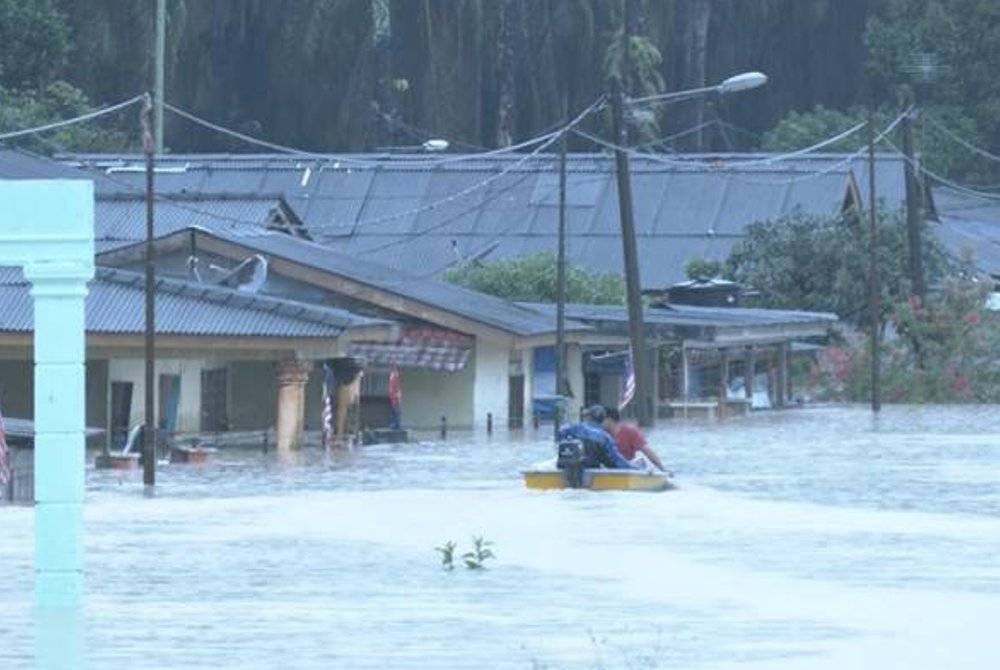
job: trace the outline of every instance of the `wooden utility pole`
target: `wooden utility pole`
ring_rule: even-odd
[[[635,224],[632,214],[632,186],[629,174],[628,156],[624,149],[628,144],[628,137],[623,116],[624,101],[621,80],[611,79],[611,119],[615,140],[615,165],[618,182],[618,208],[622,232],[622,250],[625,262],[625,288],[628,298],[628,312],[629,340],[632,346],[632,364],[635,375],[635,392],[636,414],[640,426],[652,426],[649,409],[649,386],[646,382],[650,374],[646,367],[646,340],[643,326],[641,285],[639,281],[639,254],[635,239]]]
[[[163,133],[165,74],[165,45],[166,23],[166,0],[157,0],[156,7],[155,42],[154,67],[154,114],[153,135],[155,142],[155,149],[157,153],[163,153]]]
[[[147,93],[141,116],[143,147],[145,159],[146,188],[145,193],[146,215],[145,272],[145,415],[143,435],[143,481],[146,486],[155,486],[155,435],[156,431],[154,399],[155,367],[155,294],[153,255],[154,219],[154,138],[150,123],[151,105],[150,97]]]
[[[908,251],[908,267],[911,284],[911,294],[917,296],[923,301],[926,295],[922,253],[922,202],[923,192],[919,175],[915,167],[916,163],[912,129],[915,112],[911,110],[906,112],[901,122],[902,146],[905,159],[905,176],[906,212]]]
[[[881,408],[880,377],[880,292],[878,266],[878,249],[879,241],[876,206],[875,151],[875,130],[872,110],[869,106],[868,135],[869,190],[870,261],[869,278],[870,309],[871,389],[871,407],[873,412],[879,412]]]
[[[645,362],[646,358],[640,278],[633,212],[628,155],[625,150],[629,141],[627,127],[624,117],[624,99],[630,77],[630,54],[628,29],[629,17],[625,16],[622,28],[623,41],[620,78],[611,80],[611,104],[613,132],[617,148],[615,152],[617,182],[629,321],[629,330],[636,386],[635,399],[639,426],[647,427],[653,425],[649,409],[648,372]],[[626,14],[631,3],[625,2]]]
[[[560,397],[556,405],[554,421],[554,432],[557,438],[561,420],[563,398],[568,395],[565,382],[566,353],[565,340],[565,303],[566,299],[565,266],[566,202],[567,134],[565,130],[560,138],[559,181],[558,240],[557,263],[556,345],[555,360],[555,394]],[[564,126],[565,124],[566,101],[564,98]]]

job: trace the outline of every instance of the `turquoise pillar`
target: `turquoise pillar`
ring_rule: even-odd
[[[21,266],[29,283],[34,304],[35,414],[35,588],[37,636],[36,655],[38,668],[83,668],[82,607],[84,585],[83,518],[85,458],[85,301],[88,280],[93,277],[93,183],[85,180],[0,180],[0,264]]]

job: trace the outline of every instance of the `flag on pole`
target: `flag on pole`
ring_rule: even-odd
[[[2,411],[0,411],[0,487],[6,487],[10,479],[10,471],[9,450],[6,442],[5,423],[3,418]],[[4,490],[0,490],[0,498],[2,498]]]
[[[626,353],[622,383],[619,395],[619,411],[623,410],[631,401],[635,395],[636,385],[635,374],[631,349]]]
[[[334,442],[335,432],[334,418],[335,414],[336,390],[336,379],[331,365],[328,362],[323,364],[324,375],[322,407],[322,429],[323,443],[325,448],[332,448]]]
[[[401,391],[399,370],[397,366],[393,366],[389,374],[388,381],[388,393],[391,412],[391,418],[390,427],[395,430],[401,429]]]

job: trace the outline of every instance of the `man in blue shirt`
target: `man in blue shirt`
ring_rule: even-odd
[[[558,434],[558,440],[572,439],[581,441],[584,445],[585,457],[585,467],[602,467],[614,469],[636,469],[620,453],[612,437],[603,429],[601,425],[605,417],[605,411],[602,405],[595,405],[585,410],[581,423],[570,424],[561,428]]]

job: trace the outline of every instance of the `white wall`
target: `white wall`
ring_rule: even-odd
[[[449,428],[466,429],[473,427],[473,389],[475,374],[473,361],[471,359],[463,370],[455,372],[442,372],[429,370],[405,368],[400,370],[400,382],[402,398],[402,424],[404,428],[422,430],[438,429],[441,416],[446,416]]]
[[[180,375],[181,381],[177,428],[177,432],[196,432],[200,430],[201,378],[201,370],[226,366],[224,362],[204,359],[157,359],[155,368],[156,378],[161,374],[173,374]],[[132,404],[129,425],[133,426],[144,422],[145,372],[144,359],[110,359],[108,365],[108,391],[110,404],[110,383],[115,382],[133,382]],[[154,408],[159,409],[158,382],[154,386]]]
[[[474,428],[485,430],[487,421],[487,414],[492,413],[494,429],[508,426],[509,378],[510,344],[505,342],[493,342],[477,337],[474,355],[475,382],[473,395],[474,415]]]
[[[575,420],[579,416],[584,397],[583,348],[579,345],[571,344],[567,346],[567,376],[572,395],[567,404],[567,420]]]

